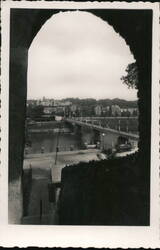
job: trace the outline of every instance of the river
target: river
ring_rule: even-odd
[[[28,148],[28,153],[36,154],[37,153],[41,153],[42,148],[44,149],[44,153],[48,153],[55,152],[56,150],[58,133],[46,133],[40,132],[42,133],[30,133],[31,145],[32,146]],[[60,134],[59,135],[58,144],[59,148],[59,151],[63,151],[76,150],[80,148],[80,143],[78,138],[79,137],[72,133],[64,134],[66,133],[62,133]]]
[[[59,151],[66,151],[82,149],[82,145],[85,143],[90,144],[95,144],[97,140],[103,143],[103,148],[106,149],[111,148],[117,144],[117,137],[110,134],[105,135],[101,139],[101,135],[95,139],[95,136],[92,130],[82,129],[81,134],[77,133],[72,133],[74,129],[67,124],[62,122],[55,121],[53,122],[39,122],[32,124],[31,123],[28,127],[28,131],[29,141],[31,141],[31,147],[27,147],[25,152],[30,154],[34,154],[41,153],[43,149],[44,154],[45,153],[49,153],[54,152],[56,151],[57,143],[57,138],[58,140],[58,145]],[[131,123],[129,127],[133,129],[134,133],[136,133],[137,129],[137,121],[131,122]],[[61,127],[62,131],[60,133],[58,132]],[[71,131],[69,132],[62,132],[66,130]]]

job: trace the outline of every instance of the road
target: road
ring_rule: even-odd
[[[96,154],[100,151],[96,149],[90,149],[86,150],[69,151],[59,152],[58,155],[56,165],[55,162],[55,152],[51,153],[37,154],[33,154],[27,155],[24,161],[24,170],[32,167],[32,176],[31,191],[29,199],[28,213],[27,217],[24,217],[22,224],[43,224],[47,225],[51,224],[53,225],[58,224],[58,219],[56,209],[56,203],[49,203],[48,188],[48,184],[52,182],[56,183],[61,181],[61,172],[62,168],[68,165],[77,163],[81,161],[87,162],[91,160],[99,160]],[[42,202],[42,208],[40,203]],[[41,215],[42,210],[42,217]]]

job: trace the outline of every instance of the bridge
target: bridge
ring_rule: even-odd
[[[93,116],[89,117],[72,117],[73,119],[80,120],[80,119],[83,120],[81,119],[90,120],[97,120],[101,119],[102,120],[107,120],[105,119],[110,120],[116,120],[114,119],[118,120],[120,119],[123,120],[136,120],[139,118],[136,116],[131,116],[127,117],[119,116],[107,116],[109,117],[104,116],[106,117],[100,116],[101,117],[97,116]]]
[[[139,139],[139,135],[131,133],[129,133],[122,131],[109,128],[104,127],[97,125],[91,123],[86,121],[87,122],[77,120],[75,119],[65,119],[65,121],[71,123],[72,125],[76,125],[85,127],[93,129],[105,134],[109,133],[113,133],[119,136],[123,136],[129,139],[132,139],[138,141]]]
[[[101,148],[105,149],[112,148],[117,144],[119,137],[124,138],[124,140],[128,140],[133,146],[134,147],[138,147],[139,135],[129,132],[125,132],[120,130],[120,128],[119,126],[117,130],[108,127],[104,127],[100,125],[102,124],[96,125],[98,124],[94,124],[94,121],[90,119],[84,119],[84,117],[81,121],[80,118],[66,118],[65,121],[73,126],[77,132],[81,132],[81,137],[82,141],[88,144],[92,143],[96,141],[100,141],[101,143]]]

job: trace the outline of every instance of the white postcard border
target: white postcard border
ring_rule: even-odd
[[[45,1],[28,2],[24,1],[18,2],[7,1],[2,3],[2,77],[2,91],[1,98],[2,102],[1,115],[2,116],[1,123],[2,130],[1,133],[1,149],[0,204],[0,245],[10,247],[16,246],[25,247],[29,246],[50,247],[106,247],[115,248],[119,247],[126,248],[131,247],[135,248],[140,247],[148,248],[149,247],[154,248],[160,246],[160,231],[159,226],[160,222],[159,187],[159,128],[159,65],[159,23],[158,19],[159,15],[159,7],[158,3],[153,4],[153,3],[134,2],[130,3],[122,2],[85,2],[81,3],[75,2],[43,2]],[[152,106],[152,122],[151,145],[151,226],[145,226],[75,226],[39,226],[9,225],[7,224],[8,218],[8,133],[9,85],[9,12],[10,8],[58,8],[69,9],[80,8],[84,9],[91,8],[141,9],[153,9],[153,36],[152,73],[153,71],[152,80]]]

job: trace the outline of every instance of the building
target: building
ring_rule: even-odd
[[[77,110],[77,105],[74,104],[70,106],[71,113],[72,112],[76,112]]]
[[[37,105],[37,100],[27,100],[27,106],[32,106],[33,107]]]
[[[46,114],[51,114],[55,112],[56,112],[56,107],[52,106],[53,107],[49,106],[45,106],[43,111],[45,115]]]
[[[121,110],[119,106],[117,105],[111,105],[111,115],[114,116],[121,116]]]
[[[72,105],[72,102],[68,101],[64,101],[66,102],[61,102],[61,106],[68,106]]]
[[[54,106],[68,106],[72,105],[72,102],[68,101],[66,101],[54,100]]]
[[[43,98],[40,102],[42,106],[54,106],[54,100],[52,99],[48,99],[44,97]]]
[[[121,112],[122,116],[138,116],[139,112],[138,113],[138,108],[121,108]]]
[[[96,107],[95,105],[94,111],[96,116],[101,116],[102,112],[102,106],[98,105]]]
[[[38,106],[42,105],[41,102],[41,100],[39,99],[37,100],[36,101],[36,105]]]
[[[129,112],[131,116],[133,116],[137,114],[138,116],[138,109],[136,108],[128,108],[128,112]]]
[[[110,106],[105,106],[107,107],[102,107],[102,115],[105,116],[110,116]]]

